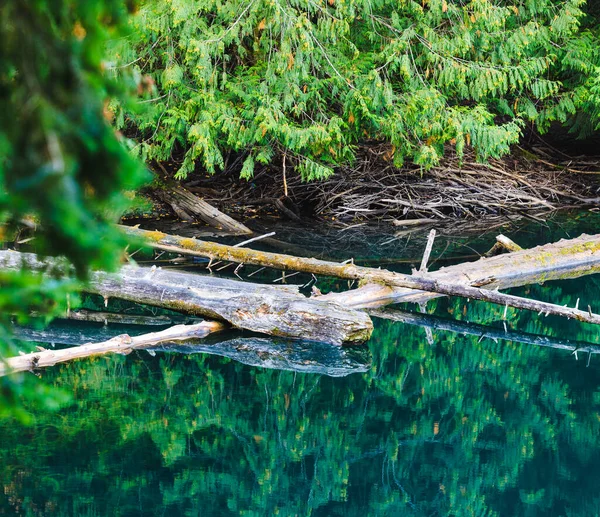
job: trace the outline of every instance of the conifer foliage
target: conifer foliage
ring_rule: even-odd
[[[526,124],[533,123],[543,132],[552,121],[566,122],[577,110],[577,103],[592,102],[578,87],[597,70],[587,37],[579,31],[586,0],[147,0],[132,22],[136,37],[116,42],[112,50],[116,68],[131,66],[155,85],[142,101],[143,111],[125,113],[117,106],[118,122],[138,131],[138,152],[147,159],[166,160],[176,151],[184,154],[177,175],[183,178],[198,165],[212,173],[224,168],[227,152],[243,153],[242,177],[250,178],[258,165],[286,158],[306,180],[326,178],[334,165],[352,160],[357,144],[372,140],[389,142],[389,156],[397,166],[408,160],[425,167],[435,165],[450,146],[460,155],[467,146],[472,146],[480,159],[502,156],[519,139]]]

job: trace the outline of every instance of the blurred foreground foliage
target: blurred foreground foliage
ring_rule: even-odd
[[[106,106],[113,98],[126,99],[125,90],[104,73],[104,56],[107,39],[121,36],[133,6],[119,1],[5,0],[0,5],[0,170],[0,231],[4,234],[25,220],[30,226],[34,221],[40,224],[35,235],[36,250],[43,255],[65,255],[75,267],[75,278],[56,279],[24,271],[20,273],[0,273],[0,354],[6,354],[10,341],[8,330],[11,314],[23,320],[33,309],[47,317],[65,310],[69,294],[78,288],[76,279],[84,279],[89,268],[111,269],[117,266],[126,242],[111,225],[127,205],[126,191],[138,187],[145,176],[142,165],[129,152],[106,118]],[[2,394],[19,383],[2,380]],[[15,398],[7,394],[0,399],[0,406]],[[33,385],[30,391],[20,390],[20,394],[37,394]]]

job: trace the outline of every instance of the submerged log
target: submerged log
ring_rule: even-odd
[[[198,323],[198,321],[189,321],[193,318],[182,316],[175,317],[162,315],[154,316],[117,313],[83,310],[75,310],[61,316],[63,318],[83,322],[94,322],[106,324],[113,323],[124,325],[166,326],[187,323]]]
[[[189,342],[161,345],[153,350],[191,354],[200,353],[223,356],[250,366],[303,373],[311,373],[333,377],[342,377],[350,374],[367,372],[370,368],[370,359],[368,349],[364,348],[345,348],[325,343],[304,341],[295,341],[272,338],[249,337],[247,338],[237,338],[213,343]]]
[[[299,292],[298,286],[282,286],[262,285],[182,272],[167,271],[156,268],[143,268],[135,266],[125,266],[116,274],[92,272],[84,290],[108,298],[116,298],[138,303],[151,305],[199,316],[226,321],[236,327],[270,335],[338,344],[347,343],[352,344],[364,342],[370,337],[373,327],[369,316],[363,312],[345,308],[335,303],[307,298]],[[43,270],[50,265],[56,265],[56,261],[41,262],[35,255],[8,251],[0,251],[0,268],[15,269],[25,266],[31,269]]]
[[[152,326],[138,325],[134,326],[128,325],[121,325],[85,323],[75,323],[69,320],[55,319],[46,327],[42,329],[33,328],[28,326],[13,325],[12,330],[16,340],[24,342],[34,342],[51,346],[60,345],[67,345],[74,346],[92,342],[107,341],[125,333],[133,337],[134,336],[156,331],[156,326]]]
[[[135,349],[151,347],[166,341],[170,341],[204,337],[211,333],[224,329],[224,324],[217,322],[202,322],[194,325],[178,325],[162,331],[134,337],[124,334],[100,343],[91,343],[75,347],[59,350],[49,350],[41,349],[37,352],[9,358],[0,363],[0,376],[23,371],[29,371],[76,359],[111,353],[128,353]]]

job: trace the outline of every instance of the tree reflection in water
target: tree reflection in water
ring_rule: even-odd
[[[215,356],[135,353],[127,357],[104,357],[57,367],[43,372],[43,381],[73,392],[73,403],[53,414],[26,407],[36,418],[29,428],[9,420],[1,423],[0,466],[1,478],[0,513],[23,515],[480,515],[594,515],[600,507],[598,463],[600,459],[596,439],[600,430],[600,363],[575,360],[568,351],[548,349],[438,330],[433,330],[434,344],[429,345],[423,328],[378,319],[371,347],[373,365],[369,371],[338,378],[253,367]],[[593,329],[571,322],[540,328],[552,320],[509,311],[507,319],[521,330],[597,342]],[[480,303],[438,300],[429,309],[459,319],[486,323],[502,319],[504,309]],[[554,284],[538,288],[537,296],[571,302],[571,297],[594,294],[595,282],[587,278],[571,294],[572,284]]]

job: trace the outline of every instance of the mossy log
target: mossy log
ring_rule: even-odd
[[[478,287],[488,290],[505,289],[554,280],[571,279],[600,272],[600,235],[584,235],[574,239],[564,239],[556,242],[491,257],[484,257],[472,262],[466,262],[442,268],[436,271],[427,273],[428,278],[439,282]],[[409,289],[380,282],[370,282],[361,287],[345,293],[336,293],[323,297],[348,307],[359,308],[376,308],[395,303],[411,302],[421,304],[445,294],[441,292],[424,292],[420,290]]]
[[[169,271],[158,268],[143,268],[135,266],[125,266],[117,273],[92,272],[84,290],[108,298],[116,298],[229,322],[236,327],[275,336],[325,342],[335,344],[352,344],[363,343],[370,337],[373,327],[369,316],[362,312],[345,308],[335,303],[307,298],[300,293],[297,286],[282,286],[262,285],[182,272]],[[25,266],[31,269],[43,270],[56,265],[56,261],[40,261],[35,255],[10,251],[0,251],[0,268],[15,269]]]
[[[411,302],[422,303],[432,298],[444,295],[457,295],[503,304],[498,293],[493,295],[494,301],[484,291],[494,289],[501,289],[558,279],[573,278],[600,271],[600,235],[583,235],[578,238],[545,245],[444,268],[437,271],[416,276],[407,275],[345,263],[338,263],[235,247],[127,227],[122,227],[127,234],[145,239],[151,247],[167,251],[207,257],[214,259],[270,267],[283,270],[299,271],[360,281],[368,286],[344,293],[334,293],[323,296],[319,300],[336,301],[345,307],[362,308],[374,308],[398,302]],[[587,321],[585,315],[581,311],[576,315],[569,315]],[[558,313],[545,307],[544,312]],[[542,307],[530,309],[540,311]]]
[[[110,353],[117,353],[126,354],[135,349],[146,348],[165,342],[204,337],[211,333],[224,329],[224,324],[217,322],[202,322],[191,325],[179,325],[171,327],[165,330],[134,337],[124,334],[115,337],[107,341],[96,343],[90,343],[75,347],[59,350],[48,350],[40,348],[35,352],[6,359],[0,362],[0,376],[6,375],[10,373],[33,370],[72,360]]]

